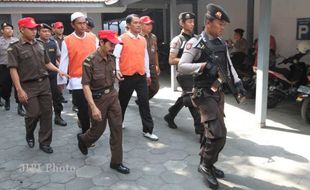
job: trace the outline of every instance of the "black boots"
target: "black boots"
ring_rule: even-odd
[[[10,110],[10,100],[5,100],[5,104],[4,107],[5,105],[5,110],[8,111]]]
[[[204,175],[206,177],[208,184],[211,189],[217,189],[219,186],[217,179],[218,178],[223,178],[224,176],[224,172],[220,170],[213,166],[209,167],[203,164],[200,164],[198,168],[198,171]]]
[[[17,112],[17,114],[21,116],[25,116],[26,114],[24,109],[23,108],[22,104],[20,103],[18,103]]]
[[[67,122],[62,119],[60,115],[61,114],[55,114],[54,122],[56,125],[63,126],[67,126]]]
[[[168,123],[168,127],[173,128],[171,129],[176,129],[177,127],[178,126],[174,123],[174,119],[170,114],[169,112],[168,114],[164,116],[164,120]]]

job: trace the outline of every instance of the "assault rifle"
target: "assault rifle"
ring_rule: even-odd
[[[225,71],[222,67],[222,65],[217,61],[219,61],[218,56],[215,55],[213,50],[210,49],[205,41],[201,38],[198,44],[202,50],[206,51],[207,58],[208,62],[213,63],[218,67],[218,70],[220,77],[223,81],[223,82],[227,84],[234,97],[238,104],[239,104],[245,100],[245,96],[241,95],[236,88],[232,81],[230,77],[228,77]]]

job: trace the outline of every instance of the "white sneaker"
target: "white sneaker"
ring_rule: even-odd
[[[143,132],[143,136],[153,141],[157,141],[158,139],[158,138],[155,134],[151,134],[147,132],[148,133]]]

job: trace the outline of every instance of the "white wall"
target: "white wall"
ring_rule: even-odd
[[[296,40],[296,36],[297,18],[310,18],[310,13],[309,9],[310,5],[310,0],[272,0],[271,28],[271,34],[273,34],[276,39],[278,52],[281,55],[287,57],[292,55],[296,53],[296,47],[299,41]],[[215,3],[220,5],[225,8],[228,13],[230,17],[231,23],[227,25],[225,31],[224,35],[224,39],[231,38],[233,34],[233,30],[238,27],[246,29],[247,7],[247,0],[199,0],[198,13],[198,28],[204,25],[204,15],[206,11],[206,5],[209,3]],[[260,0],[255,0],[254,39],[258,36],[259,20],[259,16]],[[303,60],[310,64],[310,55]]]

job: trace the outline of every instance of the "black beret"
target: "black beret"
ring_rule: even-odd
[[[3,28],[8,26],[12,28],[13,30],[13,25],[12,25],[9,23],[5,22],[1,24],[1,29],[5,29]]]
[[[51,26],[49,26],[49,25],[45,23],[41,23],[40,25],[39,23],[39,27],[38,25],[39,29],[47,28],[46,29],[52,30]]]
[[[213,19],[211,20],[215,19],[222,20],[227,22],[230,23],[230,20],[227,13],[226,12],[221,6],[211,3],[206,6],[207,11],[206,16],[207,19]]]
[[[90,17],[87,17],[86,20],[87,25],[91,28],[94,28],[95,26],[94,20]]]
[[[195,14],[190,12],[184,12],[180,13],[178,19],[180,20],[184,20],[182,21],[189,19],[195,19]]]
[[[240,28],[237,28],[233,31],[241,35],[242,36],[243,36],[244,30]]]

